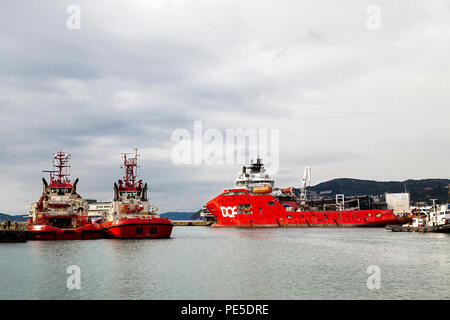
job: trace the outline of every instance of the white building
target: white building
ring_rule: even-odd
[[[91,217],[101,217],[107,214],[110,210],[111,206],[111,202],[90,202],[88,205],[88,215]]]

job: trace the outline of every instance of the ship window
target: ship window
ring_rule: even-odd
[[[240,214],[251,214],[252,212],[252,208],[251,204],[239,204],[237,213]]]
[[[374,216],[379,217],[382,215],[379,213]]]
[[[229,192],[229,195],[244,195],[247,193],[244,191],[236,191],[232,192]]]
[[[277,205],[273,202],[268,202],[268,206],[275,206]]]
[[[157,234],[157,227],[150,227],[150,234]]]
[[[141,227],[136,227],[136,234],[142,234],[143,232],[143,228]]]

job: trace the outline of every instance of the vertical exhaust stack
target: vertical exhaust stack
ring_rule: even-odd
[[[47,194],[49,190],[48,184],[45,178],[42,178],[43,186],[43,194]]]
[[[73,182],[73,187],[72,194],[76,194],[76,191],[77,185],[79,181],[79,180],[77,177],[74,183]]]

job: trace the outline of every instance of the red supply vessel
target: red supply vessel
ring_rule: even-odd
[[[108,214],[101,219],[101,225],[104,231],[105,237],[123,239],[141,239],[164,238],[170,238],[173,226],[171,220],[167,218],[161,218],[158,213],[158,208],[150,204],[147,193],[148,189],[147,183],[143,184],[142,180],[136,181],[137,175],[137,167],[138,151],[136,148],[134,158],[127,158],[127,154],[123,154],[123,164],[122,168],[126,171],[124,177],[114,184],[114,198]]]
[[[306,167],[299,196],[294,188],[279,188],[274,186],[274,180],[266,173],[262,161],[258,158],[256,162],[252,161],[250,167],[244,167],[235,181],[235,188],[225,190],[206,204],[206,208],[215,218],[217,222],[216,227],[224,227],[228,226],[235,227],[382,227],[389,225],[401,223],[392,211],[384,208],[375,208],[369,197],[361,198],[356,197],[347,199],[342,195],[338,195],[332,201],[316,200],[308,200],[306,196],[306,183],[310,178],[310,168]],[[364,201],[369,204],[362,210],[360,203]]]
[[[73,184],[70,180],[68,170],[70,168],[69,161],[70,155],[61,151],[53,155],[53,166],[55,170],[49,171],[43,171],[50,173],[50,184],[43,177],[43,193],[39,200],[31,205],[30,214],[32,216],[28,220],[26,228],[29,232],[32,240],[71,240],[94,239],[101,238],[102,234],[101,225],[92,222],[88,215],[87,204],[76,191],[78,180],[77,178]]]

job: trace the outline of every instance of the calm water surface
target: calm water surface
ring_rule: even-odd
[[[395,233],[382,229],[230,229],[222,229],[203,227],[175,227],[170,240],[102,240],[80,241],[33,241],[23,244],[0,244],[0,299],[450,299],[450,235],[438,234]],[[81,290],[68,290],[65,284],[69,275],[66,271],[69,265],[78,265],[81,270]],[[367,289],[367,268],[372,265],[380,266],[381,274],[381,289]]]

